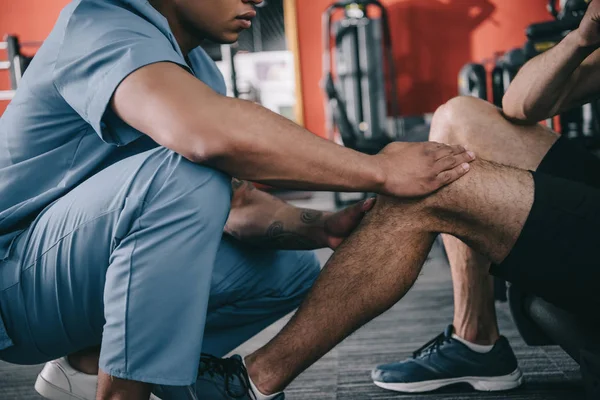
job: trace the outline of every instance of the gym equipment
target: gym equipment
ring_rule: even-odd
[[[331,140],[335,139],[336,128],[345,146],[367,154],[375,154],[382,150],[387,144],[402,137],[400,124],[395,67],[389,21],[386,8],[377,0],[342,0],[329,6],[323,15],[324,48],[322,87],[325,93],[328,134]],[[384,69],[386,57],[391,98],[393,129],[389,128],[387,116],[387,105]],[[357,200],[344,200],[341,193],[335,193],[335,202],[337,207],[343,207]],[[381,18],[370,17],[369,10],[376,7],[381,13]],[[343,10],[342,19],[334,23],[333,17],[337,10]],[[362,194],[358,200],[367,198],[368,194]]]
[[[470,96],[492,101],[496,106],[501,107],[504,94],[510,84],[516,75],[518,71],[525,63],[525,56],[522,49],[516,48],[502,55],[498,55],[492,60],[486,60],[482,63],[469,63],[464,66],[459,73],[459,95],[464,96]],[[491,73],[491,100],[489,97],[487,84],[488,78],[488,73],[484,65],[493,62],[494,67]]]
[[[560,8],[557,7],[557,0],[550,0],[548,6],[548,10],[553,17],[558,20],[570,19],[571,18],[577,19],[581,19],[585,13],[587,9],[587,7],[591,0],[561,0]]]
[[[524,291],[516,285],[511,285],[508,293],[510,309],[517,328],[526,343],[531,346],[559,345],[579,364],[586,391],[587,399],[596,400],[600,398],[600,344],[597,339],[600,335],[600,316],[591,314],[587,316],[575,315]]]
[[[571,31],[578,27],[586,11],[590,0],[561,0],[562,6],[559,13],[556,0],[549,0],[548,9],[551,15],[555,17],[555,21],[544,22],[530,25],[526,31],[528,41],[525,46],[525,52],[528,59],[532,58],[553,47],[559,42]]]
[[[333,130],[337,128],[345,146],[369,154],[375,154],[392,141],[400,137],[399,115],[397,90],[395,82],[395,67],[393,58],[390,27],[386,8],[377,0],[344,0],[331,5],[323,15],[324,49],[323,81],[322,85],[327,99],[326,106],[330,139],[334,138]],[[392,112],[394,119],[394,131],[388,130],[384,71],[385,57],[387,62],[391,93]],[[369,13],[370,8],[378,8],[381,13],[381,18],[372,18]],[[343,10],[342,20],[333,23],[333,15],[338,10]],[[333,49],[334,57],[330,57]],[[332,50],[332,37],[334,46]]]
[[[0,70],[8,70],[10,80],[11,90],[5,91],[0,91],[0,100],[11,100],[19,85],[21,79],[25,71],[33,58],[23,55],[21,51],[22,47],[39,47],[42,42],[33,42],[23,43],[19,42],[18,37],[13,35],[6,35],[3,42],[0,42],[0,50],[5,50],[7,54],[7,61],[0,61]]]
[[[459,95],[464,96],[470,96],[482,99],[487,100],[488,96],[487,91],[487,73],[483,64],[472,63],[468,63],[459,71]]]
[[[514,79],[521,67],[525,64],[526,60],[525,55],[523,50],[519,48],[514,49],[509,51],[502,56],[498,58],[492,71],[492,102],[498,107],[502,107],[502,100],[510,84]]]

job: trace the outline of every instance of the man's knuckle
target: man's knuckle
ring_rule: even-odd
[[[445,183],[449,182],[452,178],[452,176],[450,172],[448,171],[444,171],[446,172],[442,172],[439,176],[439,179],[440,181]]]

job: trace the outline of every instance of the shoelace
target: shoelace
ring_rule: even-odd
[[[430,354],[436,351],[445,343],[450,341],[450,337],[447,336],[445,332],[443,332],[425,344],[420,348],[413,353],[413,359],[415,359],[422,355]]]
[[[207,373],[212,377],[216,375],[222,376],[225,382],[225,390],[228,395],[237,399],[242,398],[246,395],[249,395],[256,400],[256,397],[251,388],[250,380],[246,369],[240,359],[234,358],[220,358],[207,354],[202,354],[200,363],[199,374],[200,375]],[[239,381],[242,386],[244,392],[240,394],[234,394],[229,386],[230,378],[238,377]]]

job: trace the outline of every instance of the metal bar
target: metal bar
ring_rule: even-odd
[[[0,70],[5,70],[10,69],[11,65],[10,61],[0,61]]]
[[[41,41],[30,41],[28,42],[20,42],[20,46],[23,47],[39,47],[45,42]]]
[[[22,66],[21,61],[22,59],[20,55],[16,55],[13,60],[13,63],[15,75],[15,80],[16,84],[13,88],[13,90],[17,88],[23,75],[23,72],[21,66]]]
[[[15,91],[11,90],[8,90],[4,91],[0,91],[0,101],[8,101],[12,100],[15,94]]]

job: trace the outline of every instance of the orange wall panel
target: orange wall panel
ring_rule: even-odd
[[[0,2],[0,40],[7,34],[15,34],[19,36],[20,41],[26,42],[35,41],[43,41],[50,32],[60,12],[65,5],[69,3],[69,0],[5,0]],[[0,71],[0,90],[5,90],[10,88],[9,74],[5,71]],[[8,102],[0,102],[0,116],[5,108]],[[0,59],[6,60],[6,53],[1,51]],[[28,49],[24,49],[25,54]]]
[[[396,81],[401,99],[400,104],[403,115],[411,115],[434,111],[436,107],[455,95],[457,91],[457,74],[462,65],[472,60],[477,61],[491,57],[496,51],[504,51],[523,44],[525,27],[531,23],[550,18],[545,9],[546,0],[413,0],[382,0],[390,14],[397,72]],[[322,73],[322,44],[321,17],[324,10],[334,0],[297,0],[297,10],[299,47],[306,128],[320,135],[325,136],[324,99],[319,85]],[[0,35],[10,33],[19,35],[22,41],[42,41],[49,33],[61,9],[67,4],[69,0],[7,0],[0,3]],[[0,75],[0,90],[8,89],[9,84],[8,75],[3,71]],[[4,110],[5,104],[0,103],[0,113]]]
[[[532,23],[550,19],[546,9],[547,0],[435,0],[381,0],[388,10],[391,24],[397,73],[395,79],[399,90],[401,111],[403,115],[415,115],[434,111],[437,107],[457,94],[457,76],[461,66],[470,61],[480,61],[493,56],[496,52],[505,51],[524,44],[526,27]],[[322,73],[322,38],[321,15],[333,0],[297,0],[297,5],[302,84],[304,96],[305,124],[308,129],[325,137],[324,97],[319,86]]]

